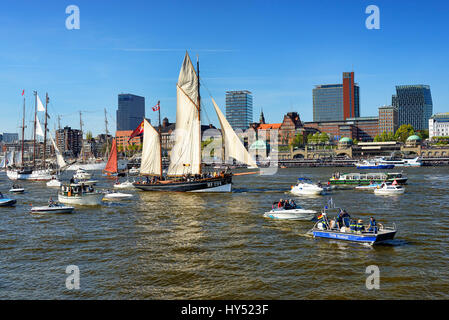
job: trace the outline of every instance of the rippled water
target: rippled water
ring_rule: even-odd
[[[49,214],[39,215],[28,213],[31,205],[44,205],[50,196],[56,197],[56,190],[45,187],[44,182],[24,183],[27,193],[13,196],[19,201],[15,208],[0,208],[0,299],[54,299],[323,299],[449,299],[449,217],[449,168],[406,168],[409,179],[405,194],[396,196],[380,196],[368,191],[338,190],[327,196],[297,197],[285,193],[300,175],[324,182],[336,170],[347,171],[352,169],[318,168],[279,169],[277,175],[259,176],[234,176],[234,192],[229,194],[203,194],[132,192],[135,196],[133,201],[105,204],[94,208],[80,207],[72,214],[60,215]],[[394,241],[388,244],[371,247],[363,245],[316,239],[304,235],[314,224],[307,221],[274,221],[263,218],[263,213],[271,208],[271,202],[291,196],[305,208],[320,210],[331,197],[337,205],[346,209],[350,214],[367,218],[373,214],[380,223],[396,223],[399,230]],[[70,292],[65,286],[67,265],[77,265],[80,269],[80,290]],[[377,265],[380,270],[380,290],[366,290],[366,270],[368,265]],[[11,185],[6,176],[0,176],[0,191],[6,194]],[[97,172],[101,187],[111,187],[112,182],[101,178]]]

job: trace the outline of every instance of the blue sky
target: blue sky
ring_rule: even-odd
[[[104,108],[108,110],[109,129],[114,132],[118,93],[127,92],[144,96],[146,100],[146,115],[155,123],[158,115],[150,109],[160,99],[162,116],[174,121],[176,106],[176,82],[184,54],[188,49],[193,61],[199,55],[202,81],[224,112],[225,90],[249,90],[253,92],[255,121],[262,108],[267,122],[280,122],[287,111],[298,111],[303,121],[312,121],[312,89],[316,84],[341,83],[342,72],[353,70],[360,87],[361,116],[376,115],[379,105],[389,104],[397,84],[427,84],[431,86],[434,112],[448,112],[449,86],[447,79],[449,68],[448,24],[449,4],[445,1],[362,1],[354,0],[314,1],[248,1],[169,1],[113,1],[109,0],[35,1],[3,1],[0,5],[0,92],[1,99],[0,132],[19,132],[22,108],[22,88],[27,100],[27,120],[31,120],[34,106],[32,91],[37,90],[43,101],[46,91],[52,99],[49,106],[51,130],[55,127],[57,114],[61,115],[61,124],[79,128],[79,111],[83,111],[84,126],[95,134],[104,132]],[[380,30],[369,30],[365,28],[366,8],[371,3],[380,8]],[[80,10],[80,30],[66,30],[66,6],[76,4]],[[218,124],[207,91],[203,86],[202,93],[206,111],[202,122]]]

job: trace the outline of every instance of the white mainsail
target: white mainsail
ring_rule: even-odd
[[[258,168],[256,163],[248,152],[235,132],[217,105],[213,98],[211,98],[221,126],[224,144],[225,152],[225,159],[233,158],[254,168]]]
[[[144,122],[144,128],[142,152],[142,157],[141,161],[140,174],[145,175],[161,175],[161,158],[160,153],[161,151],[159,135],[152,125],[145,119]]]
[[[185,56],[179,76],[177,86],[177,108],[175,138],[175,143],[170,155],[171,161],[167,173],[170,176],[178,176],[186,174],[199,174],[201,171],[201,134],[200,109],[198,105],[198,78],[187,51]]]
[[[36,115],[36,135],[43,137],[44,137],[44,132],[41,125],[38,117]]]
[[[45,112],[45,109],[38,95],[36,93],[37,105],[37,111],[41,112]]]
[[[59,150],[54,140],[50,134],[50,138],[55,150],[56,155],[57,163],[60,168],[67,166],[67,164],[64,159]]]

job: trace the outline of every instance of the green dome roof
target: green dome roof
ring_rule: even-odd
[[[421,140],[421,139],[420,137],[416,135],[413,135],[409,137],[408,136],[407,141],[417,140]]]
[[[340,143],[352,143],[353,141],[353,140],[347,137],[344,137],[340,139],[339,142]]]
[[[249,149],[252,150],[257,150],[266,149],[266,142],[265,142],[262,140],[258,140],[256,141],[251,145]]]

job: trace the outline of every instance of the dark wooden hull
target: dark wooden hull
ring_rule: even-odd
[[[192,181],[181,181],[177,182],[175,181],[167,183],[153,183],[138,182],[132,184],[139,189],[145,191],[156,191],[187,192],[230,192],[231,188],[232,180],[232,175],[230,174],[223,177],[210,178]]]

